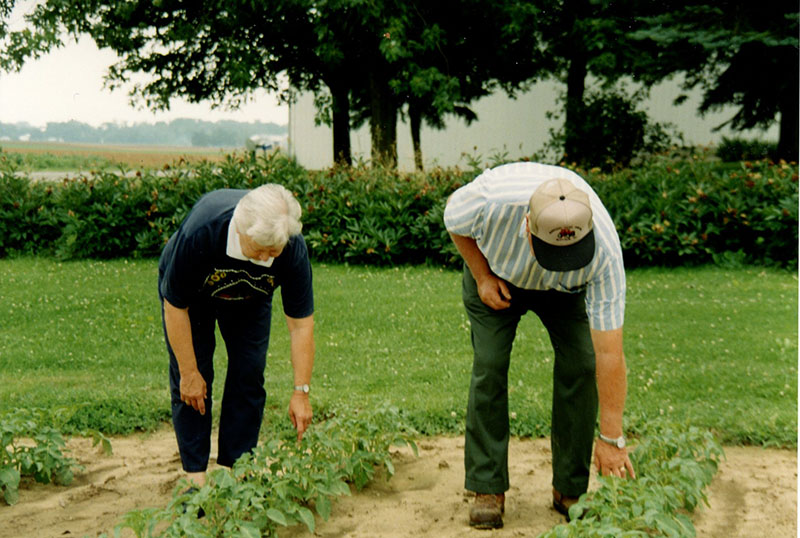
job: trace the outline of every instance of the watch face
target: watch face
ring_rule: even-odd
[[[625,447],[626,445],[624,437],[619,437],[616,441],[616,443],[617,447],[621,449]]]

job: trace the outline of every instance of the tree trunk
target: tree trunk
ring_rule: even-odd
[[[579,161],[583,152],[582,144],[586,142],[581,135],[580,123],[585,120],[583,98],[585,90],[585,80],[587,73],[586,60],[585,56],[581,57],[575,56],[571,57],[567,77],[567,95],[565,121],[564,160]]]
[[[418,107],[411,103],[409,103],[409,117],[415,167],[416,171],[423,172],[423,159],[421,145],[421,127],[422,119]]]
[[[565,110],[565,123],[564,160],[579,161],[583,152],[581,148],[586,142],[580,134],[582,130],[580,126],[585,117],[583,113],[584,107],[585,80],[588,72],[587,67],[587,59],[588,55],[581,25],[581,21],[588,16],[589,8],[588,0],[567,0],[564,5],[564,11],[571,20],[571,24],[566,27],[572,28],[570,34],[571,49],[568,53],[569,63],[567,75],[567,94]]]
[[[782,92],[780,105],[780,110],[779,139],[778,143],[777,154],[777,159],[783,159],[788,162],[798,162],[798,152],[800,144],[800,137],[798,131],[798,119],[800,116],[800,104],[798,101],[798,92],[800,92],[800,83],[798,79],[796,72],[788,89]]]
[[[333,146],[334,164],[350,166],[352,162],[350,134],[350,113],[349,90],[346,84],[340,83],[329,84],[332,98]]]
[[[369,76],[370,104],[371,156],[373,165],[380,165],[393,169],[397,167],[397,108],[392,90],[388,85],[388,81],[381,76],[379,69],[372,69]]]

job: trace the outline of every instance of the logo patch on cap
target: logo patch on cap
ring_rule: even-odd
[[[572,240],[576,235],[576,231],[570,228],[561,228],[558,232],[556,239],[557,241]],[[554,230],[550,232],[553,233]]]
[[[560,178],[547,181],[538,187],[531,197],[529,204],[529,223],[535,255],[540,265],[547,269],[563,271],[575,269],[585,266],[594,256],[594,235],[592,231],[592,211],[588,194],[566,179]]]

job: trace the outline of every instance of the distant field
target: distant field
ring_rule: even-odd
[[[229,148],[182,147],[149,145],[112,145],[45,142],[2,141],[0,145],[3,155],[14,161],[25,170],[33,171],[40,170],[77,170],[118,166],[122,165],[139,168],[162,168],[166,165],[173,166],[182,159],[186,162],[193,162],[202,160],[219,161],[234,150]]]

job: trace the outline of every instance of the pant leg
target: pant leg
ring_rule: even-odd
[[[207,385],[207,397],[205,401],[205,414],[203,415],[182,401],[180,395],[180,375],[177,361],[168,339],[163,318],[164,308],[162,297],[161,307],[162,311],[162,327],[164,331],[166,345],[169,356],[169,377],[172,420],[177,440],[183,468],[186,472],[201,472],[207,469],[210,452],[210,443],[212,424],[212,390],[214,374],[213,365],[213,357],[215,346],[215,322],[213,310],[203,306],[191,307],[189,311],[193,345],[198,368]]]
[[[241,455],[253,449],[257,444],[266,397],[264,386],[264,373],[269,339],[271,312],[271,305],[267,302],[248,301],[227,306],[218,310],[218,321],[228,354],[228,365],[220,415],[218,464],[231,467]]]
[[[534,311],[538,314],[547,330],[555,353],[551,434],[551,444],[553,459],[553,487],[566,496],[578,496],[587,491],[598,406],[594,353],[585,304],[585,293],[572,294],[553,291],[538,292],[549,295],[548,300],[537,301]]]
[[[485,305],[478,295],[476,283],[469,270],[465,266],[463,278],[462,296],[471,326],[471,335],[474,357],[467,411],[465,441],[465,488],[478,493],[504,493],[509,487],[508,460],[509,427],[507,383],[510,355],[520,315],[515,308],[496,311]]]

